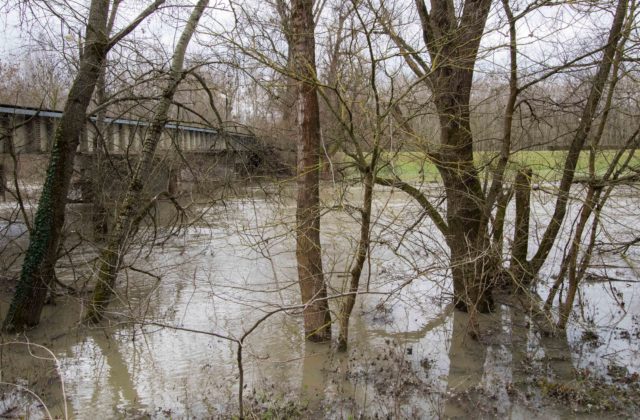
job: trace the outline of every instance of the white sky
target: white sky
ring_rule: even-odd
[[[525,75],[528,66],[539,68],[541,64],[551,65],[586,51],[588,46],[602,45],[612,13],[577,13],[574,5],[543,7],[518,23],[519,61],[520,71]],[[167,3],[172,6],[151,18],[137,29],[134,35],[145,48],[161,48],[168,57],[180,29],[180,18],[186,16],[195,0],[184,2],[174,0]],[[16,8],[8,12],[0,9],[0,60],[16,62],[30,53],[26,46],[34,43],[28,32],[36,32],[46,20],[32,17],[21,22]],[[482,44],[483,59],[478,65],[478,74],[506,67],[508,53],[505,47],[507,40],[507,30],[504,24],[504,14],[500,2],[494,1],[492,12]],[[214,7],[201,22],[203,27],[208,29],[232,24],[232,16],[227,12],[221,12],[220,8],[228,9],[228,4],[213,0],[209,5]],[[117,26],[121,26],[139,11],[147,2],[124,0]],[[74,4],[76,15],[70,14],[71,25],[79,29],[83,26],[81,20],[86,14],[81,6],[85,0],[76,0],[81,3]],[[51,37],[59,40],[69,30],[56,23],[51,26]],[[418,34],[418,28],[413,26],[414,46],[423,49],[423,43]],[[524,7],[525,1],[517,0],[511,2],[515,13]],[[254,5],[256,13],[263,13],[268,6],[257,1]],[[197,40],[191,44],[191,49],[206,53],[208,48],[199,46]],[[415,19],[415,8],[409,4],[407,19]],[[205,44],[209,41],[205,36],[196,37]],[[318,30],[319,40],[324,35],[320,26]],[[73,45],[73,36],[66,35],[67,40]],[[318,48],[318,62],[322,60],[320,48]],[[249,2],[243,0],[242,4],[251,7]],[[178,3],[189,7],[175,7]],[[35,13],[42,16],[44,12],[40,10]],[[326,10],[333,6],[330,0]]]

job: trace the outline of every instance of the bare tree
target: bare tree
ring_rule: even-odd
[[[320,238],[320,215],[319,182],[321,141],[320,134],[320,119],[316,77],[313,0],[293,0],[291,4],[291,48],[298,78],[298,99],[299,129],[297,174],[298,196],[297,200],[296,223],[298,278],[302,295],[305,335],[309,340],[320,342],[330,340],[331,334],[331,318],[326,298],[327,292],[322,265],[322,256]]]
[[[531,275],[536,275],[546,260],[559,232],[565,217],[569,198],[569,193],[575,177],[575,172],[580,153],[592,129],[592,125],[596,115],[599,103],[610,75],[611,69],[618,44],[622,35],[622,31],[630,0],[619,0],[616,9],[611,28],[604,48],[602,60],[598,66],[597,72],[593,79],[587,101],[583,109],[579,125],[570,145],[564,164],[553,215],[545,231],[537,251],[529,263],[530,267],[529,271]]]
[[[55,268],[65,216],[66,203],[73,169],[73,164],[81,133],[85,126],[86,115],[96,83],[108,52],[113,46],[132,31],[141,22],[163,4],[165,0],[157,0],[149,6],[130,24],[110,38],[107,29],[109,14],[109,0],[91,0],[86,27],[85,41],[80,59],[80,64],[65,105],[63,115],[54,135],[54,141],[46,177],[35,218],[33,230],[17,288],[2,328],[7,331],[15,331],[38,324],[47,293],[55,275]]]
[[[420,20],[423,40],[431,60],[431,67],[417,54],[406,54],[405,58],[409,66],[421,80],[425,80],[432,92],[440,127],[440,149],[429,153],[430,159],[436,166],[442,178],[447,196],[446,225],[446,238],[451,254],[451,266],[456,307],[462,310],[478,309],[484,313],[492,307],[491,287],[494,271],[487,251],[488,239],[487,229],[483,221],[485,201],[477,169],[473,162],[474,145],[470,122],[470,101],[474,70],[479,47],[491,5],[490,0],[467,0],[462,3],[459,17],[452,2],[445,0],[432,0],[430,11],[423,0],[416,0],[416,6]],[[402,51],[409,52],[415,51],[389,26],[386,30]]]
[[[145,206],[141,205],[143,188],[150,176],[153,159],[157,146],[168,119],[169,109],[176,91],[185,74],[183,70],[185,55],[188,44],[196,30],[200,19],[209,0],[199,0],[191,14],[176,46],[168,76],[167,84],[163,91],[152,122],[143,144],[143,149],[129,184],[122,207],[117,216],[115,227],[106,246],[103,250],[99,259],[99,268],[97,272],[97,283],[93,294],[92,303],[86,316],[87,320],[95,322],[101,319],[104,309],[109,302],[114,288],[118,270],[125,253],[127,239],[135,232],[145,212]]]

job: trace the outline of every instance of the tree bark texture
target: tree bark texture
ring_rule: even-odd
[[[331,318],[328,305],[326,284],[324,279],[321,253],[320,230],[319,172],[321,143],[320,134],[319,107],[316,80],[314,23],[313,19],[313,0],[293,0],[291,4],[291,20],[292,46],[296,75],[299,79],[298,86],[299,136],[298,140],[297,185],[298,190],[296,218],[296,254],[302,301],[305,306],[303,310],[305,336],[308,340],[321,342],[331,340]]]
[[[511,268],[515,289],[521,288],[526,289],[530,278],[527,259],[529,235],[530,207],[532,169],[521,169],[516,175],[514,188],[515,190],[516,212],[515,219],[515,230],[512,248]]]
[[[38,204],[32,233],[15,294],[3,324],[3,329],[7,331],[18,331],[38,324],[48,291],[54,279],[54,268],[56,263],[61,234],[65,219],[65,210],[74,161],[81,133],[85,126],[87,110],[99,75],[108,51],[108,42],[107,25],[109,6],[109,0],[92,0],[90,7],[86,31],[85,43],[80,61],[79,70],[71,87],[62,117],[54,135],[54,142],[43,188]]]
[[[491,288],[494,261],[488,253],[488,237],[486,224],[482,223],[485,205],[481,184],[473,160],[473,138],[470,125],[470,111],[469,107],[474,68],[480,42],[490,8],[491,0],[465,0],[462,15],[458,18],[451,2],[447,0],[432,0],[429,12],[423,0],[415,0],[421,21],[424,40],[431,58],[432,67],[429,79],[439,117],[441,133],[441,150],[435,157],[435,164],[442,177],[447,197],[447,212],[446,217],[448,228],[447,242],[450,247],[455,306],[462,310],[476,309],[482,312],[490,311],[492,305]]]

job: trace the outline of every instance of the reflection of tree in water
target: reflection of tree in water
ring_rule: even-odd
[[[109,334],[115,334],[114,330],[91,329],[77,325],[81,302],[73,297],[65,297],[60,300],[58,305],[46,307],[40,328],[33,331],[29,339],[35,342],[45,342],[60,360],[66,377],[66,392],[68,397],[73,397],[80,404],[80,408],[90,407],[108,415],[139,415],[142,408],[133,370],[134,364],[124,358],[122,343]],[[42,377],[37,378],[46,397],[45,402],[52,411],[52,415],[62,417],[62,403],[59,379],[50,361],[27,358],[22,361],[31,365],[43,365],[33,371]],[[81,394],[86,396],[86,401],[76,399]]]
[[[366,397],[368,384],[366,379],[353,374],[353,362],[358,358],[353,355],[364,349],[369,349],[371,345],[371,336],[366,331],[366,325],[360,317],[354,317],[351,321],[353,325],[350,340],[357,342],[350,353],[335,352],[330,346],[308,342],[304,343],[304,356],[302,370],[302,398],[307,402],[310,412],[319,416],[328,414],[340,418],[345,418],[354,413],[361,411],[363,403],[366,403]]]
[[[321,404],[324,398],[327,386],[327,372],[326,370],[329,365],[330,353],[331,351],[326,344],[320,344],[309,342],[304,342],[304,349],[302,371],[302,396],[304,401],[308,401],[311,412],[321,412]]]
[[[575,370],[571,360],[572,351],[565,331],[556,328],[553,316],[543,309],[543,302],[536,293],[526,295],[518,295],[508,298],[507,302],[511,308],[511,333],[513,338],[514,352],[514,366],[521,369],[536,361],[542,361],[544,373],[553,377],[557,380],[564,381],[573,380],[575,376]],[[520,379],[527,380],[526,376]]]
[[[99,333],[90,335],[103,356],[108,368],[108,387],[112,394],[112,398],[114,411],[125,409],[129,415],[136,413],[140,408],[140,398],[133,380],[132,376],[120,351],[118,343],[115,339],[111,339]],[[99,394],[103,389],[96,382],[91,404],[94,406]],[[133,413],[128,410],[135,410]]]
[[[543,364],[541,373],[551,376],[554,380],[562,382],[571,380],[575,378],[574,368],[571,362],[571,351],[565,333],[554,336],[532,321],[533,317],[521,308],[518,302],[510,302],[514,305],[497,305],[495,314],[480,317],[480,339],[473,339],[469,333],[469,315],[454,310],[449,351],[449,370],[447,388],[448,396],[444,402],[444,417],[466,417],[472,414],[469,409],[490,410],[487,414],[503,416],[509,416],[525,408],[516,399],[518,394],[510,394],[509,389],[513,386],[530,384],[532,379],[531,363],[536,359],[540,359]]]
[[[0,344],[0,418],[47,418],[47,413],[54,417],[63,417],[64,410],[60,379],[54,361],[49,353],[37,345],[23,340],[4,342]]]
[[[464,416],[465,409],[458,398],[459,394],[481,385],[484,370],[487,346],[471,336],[468,331],[470,327],[468,314],[454,309],[452,319],[452,328],[449,349],[449,369],[447,389],[447,394],[451,393],[450,397],[446,398],[444,404],[444,416],[450,418]]]

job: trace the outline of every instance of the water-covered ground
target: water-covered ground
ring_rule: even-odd
[[[229,417],[237,414],[239,373],[236,342],[259,321],[263,321],[244,341],[242,363],[246,414],[267,413],[282,417],[388,417],[396,418],[467,417],[558,418],[573,414],[598,416],[598,410],[616,410],[630,416],[640,368],[640,296],[637,249],[597,254],[566,333],[551,336],[539,327],[539,318],[522,311],[517,298],[499,297],[495,313],[480,317],[478,330],[470,334],[468,315],[452,310],[449,301],[451,291],[446,268],[446,249],[432,224],[422,217],[418,207],[402,193],[380,190],[376,197],[374,244],[351,323],[349,352],[339,355],[328,345],[306,343],[302,338],[292,227],[295,215],[291,191],[287,188],[272,195],[257,189],[235,199],[192,209],[193,224],[149,253],[143,244],[133,244],[126,263],[131,265],[120,277],[117,300],[110,308],[110,320],[95,328],[81,325],[84,294],[62,296],[46,308],[41,326],[25,335],[3,337],[0,352],[0,415],[64,416],[66,396],[68,416],[77,418],[152,417]],[[323,194],[327,210],[323,217],[324,266],[333,296],[341,293],[358,234],[357,213],[350,205],[357,204],[360,189],[343,194],[327,186]],[[599,239],[601,245],[636,235],[638,195],[624,193],[612,198]],[[57,273],[61,281],[78,289],[89,288],[95,248],[82,244]],[[532,230],[543,227],[553,203],[543,192],[536,192]],[[0,311],[6,312],[13,283],[5,279],[0,292]],[[538,291],[543,299],[546,295],[545,281],[551,282],[557,261],[551,260]],[[28,343],[46,346],[51,353]],[[339,299],[330,302],[336,312]],[[430,186],[432,196],[441,192]]]

